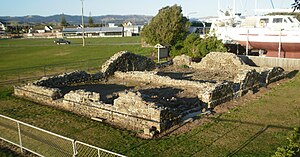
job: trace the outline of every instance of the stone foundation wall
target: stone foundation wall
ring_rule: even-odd
[[[76,71],[52,77],[46,77],[27,85],[15,87],[14,95],[28,98],[36,102],[64,109],[84,116],[102,119],[103,121],[129,129],[138,130],[142,130],[154,128],[159,131],[164,131],[180,121],[185,111],[173,108],[164,107],[158,102],[146,101],[145,96],[137,91],[125,91],[119,94],[112,104],[106,104],[100,101],[101,95],[98,93],[81,90],[71,91],[63,96],[60,89],[56,88],[77,84],[102,80],[114,74],[115,77],[125,80],[150,83],[163,86],[180,88],[186,90],[195,91],[198,98],[196,102],[203,103],[196,107],[203,107],[212,108],[219,104],[240,96],[242,96],[250,90],[255,90],[261,86],[265,86],[272,82],[284,77],[284,70],[278,67],[270,68],[265,68],[251,67],[245,64],[237,57],[233,54],[221,53],[212,53],[208,55],[199,63],[193,63],[187,56],[183,56],[174,60],[174,64],[185,64],[196,69],[207,68],[211,70],[218,68],[219,70],[231,68],[237,74],[233,81],[215,82],[217,83],[173,79],[167,76],[160,76],[154,71],[149,72],[145,71],[155,69],[155,63],[148,58],[128,52],[120,52],[116,54],[102,66],[102,72],[94,74],[89,74],[83,71]],[[186,110],[191,110],[193,107],[187,107]]]
[[[25,94],[19,94],[20,96],[24,95],[25,96],[28,94],[32,93],[40,96],[45,97],[50,100],[55,100],[62,97],[61,90],[57,88],[51,88],[40,86],[39,86],[29,83],[29,84],[22,86],[16,87],[14,88],[14,92],[15,94],[19,92],[17,91],[27,91],[23,93]]]
[[[198,93],[198,97],[203,103],[207,104],[209,108],[214,107],[211,105],[216,105],[229,100],[233,98],[235,94],[242,91],[246,92],[250,89],[253,89],[248,87],[255,83],[253,81],[259,80],[251,75],[247,75],[248,73],[252,73],[247,71],[246,75],[241,76],[237,78],[237,83],[229,82],[210,83],[208,82],[202,83],[194,81],[184,80],[178,80],[172,79],[167,76],[159,76],[155,74],[157,73],[151,72],[115,72],[115,77],[120,78],[126,80],[132,80],[142,82],[152,83],[166,86],[184,88],[195,88]]]
[[[173,123],[175,117],[170,117],[169,111],[165,108],[161,108],[157,107],[154,103],[145,102],[141,97],[140,93],[128,92],[121,93],[118,98],[114,100],[114,104],[106,104],[100,101],[100,94],[93,92],[86,92],[82,90],[71,91],[64,96],[64,98],[60,98],[52,97],[49,93],[47,96],[45,93],[46,88],[42,87],[39,92],[39,90],[33,91],[29,89],[36,89],[35,87],[29,86],[24,86],[22,87],[15,87],[14,95],[25,97],[36,102],[59,108],[89,117],[94,117],[99,118],[106,122],[128,129],[139,130],[154,128],[159,132],[164,130]]]
[[[153,70],[155,67],[155,62],[154,62],[150,59],[144,56],[138,55],[130,52],[124,51],[117,53],[114,55],[102,65],[102,70],[101,70],[105,77],[107,77],[114,74],[115,71],[146,71]]]
[[[52,88],[55,87],[60,87],[69,85],[77,83],[81,83],[90,81],[92,80],[92,76],[84,71],[75,71],[73,72],[65,73],[60,75],[49,77],[43,77],[43,78],[39,80],[34,82],[33,84],[39,86],[43,86]]]

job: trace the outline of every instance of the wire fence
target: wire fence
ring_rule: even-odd
[[[30,152],[39,156],[45,156],[66,157],[100,157],[124,157],[124,156],[104,149],[100,148],[69,138],[53,133],[31,125],[25,123],[2,115],[0,113],[0,139],[7,142],[12,144],[20,148],[22,153],[25,149]]]
[[[0,70],[0,85],[3,84],[18,83],[42,77],[51,76],[66,72],[68,72],[76,70],[83,70],[89,72],[97,72],[102,68],[100,67],[108,58],[109,57],[105,57],[101,58],[98,58],[92,59],[73,62],[68,62],[57,64],[51,64],[47,65],[30,67],[22,68],[16,68],[12,69]]]

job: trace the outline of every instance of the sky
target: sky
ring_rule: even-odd
[[[83,0],[84,11],[84,15],[88,16],[90,12],[92,16],[111,15],[150,15],[155,16],[158,12],[158,10],[166,6],[170,6],[176,4],[182,7],[184,16],[187,16],[191,18],[195,18],[209,16],[216,16],[218,8],[218,0],[126,0],[128,1],[120,0]],[[81,0],[1,0],[0,16],[16,16],[37,15],[46,16],[60,14],[62,13],[70,15],[81,15],[81,9],[82,5]],[[240,12],[248,14],[252,14],[254,7],[254,0],[236,0],[236,9]],[[290,8],[294,0],[272,0],[275,8]],[[268,9],[272,8],[270,0],[258,0],[258,8],[268,8]],[[233,5],[233,0],[220,0],[220,5],[223,10]]]

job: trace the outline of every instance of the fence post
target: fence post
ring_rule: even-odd
[[[101,156],[100,151],[100,149],[96,149],[98,150],[98,157],[100,157]]]
[[[21,133],[20,126],[19,122],[17,122],[18,129],[19,141],[20,145],[21,153],[23,153],[22,141],[21,137]]]
[[[77,151],[76,144],[75,140],[72,141],[73,153],[73,157],[76,157],[77,155]]]

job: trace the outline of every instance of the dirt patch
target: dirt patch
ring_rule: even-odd
[[[184,111],[187,108],[195,107],[201,105],[201,103],[198,98],[197,92],[192,89],[184,89],[165,86],[157,85],[155,83],[147,83],[135,81],[125,81],[121,79],[111,77],[106,81],[102,81],[97,83],[80,85],[66,86],[60,88],[63,95],[70,92],[72,90],[77,90],[82,89],[89,92],[95,92],[100,93],[101,97],[100,100],[104,102],[104,103],[113,104],[114,99],[118,98],[119,93],[127,90],[132,91],[137,91],[141,93],[144,100],[148,102],[152,102],[156,103],[159,107],[163,106],[165,107],[176,108],[180,106],[180,110]]]
[[[168,76],[174,79],[179,79],[195,81],[202,82],[209,82],[213,83],[226,80],[227,81],[233,81],[235,76],[237,75],[239,71],[220,70],[202,69],[201,70],[187,67],[181,66],[173,65],[171,66],[170,66],[159,69],[157,74],[161,76]]]

